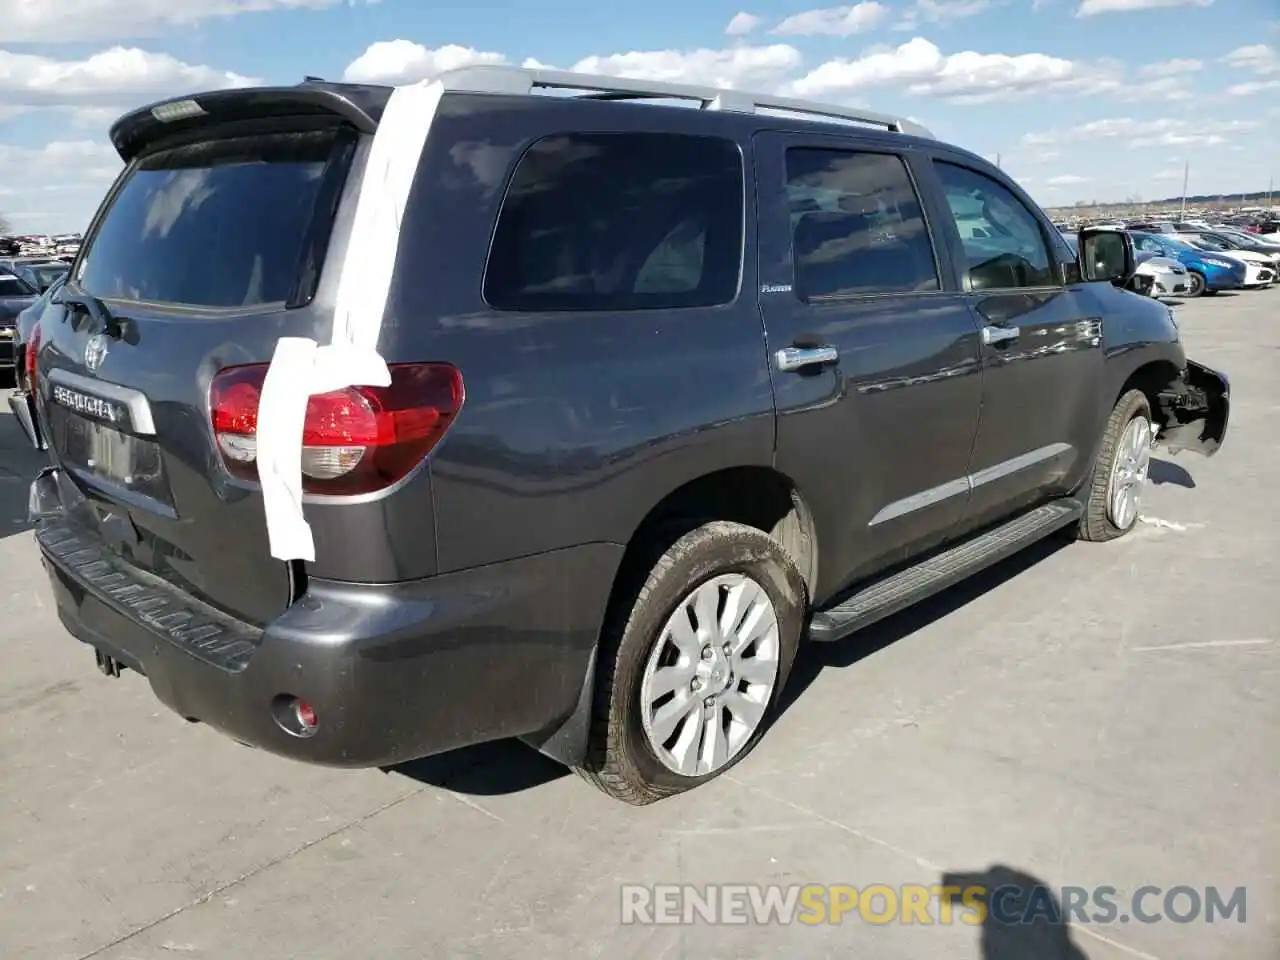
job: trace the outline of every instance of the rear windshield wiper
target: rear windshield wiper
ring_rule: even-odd
[[[60,304],[79,307],[89,314],[102,332],[114,339],[122,338],[128,322],[127,318],[117,318],[100,298],[88,293],[75,281],[66,279],[53,300]]]

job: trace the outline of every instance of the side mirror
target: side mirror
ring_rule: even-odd
[[[1133,275],[1136,265],[1136,254],[1132,237],[1123,231],[1085,228],[1080,231],[1077,239],[1078,257],[1082,278],[1087,282],[1097,282],[1106,281],[1123,287]]]

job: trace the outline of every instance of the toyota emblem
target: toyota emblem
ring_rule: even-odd
[[[100,367],[108,351],[109,341],[108,337],[102,334],[95,334],[87,340],[84,353],[84,365],[89,372],[96,372]]]

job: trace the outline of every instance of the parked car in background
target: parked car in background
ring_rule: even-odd
[[[1246,234],[1238,235],[1224,231],[1207,231],[1198,233],[1183,235],[1208,249],[1252,254],[1266,259],[1276,274],[1280,278],[1280,244],[1272,244]]]
[[[1187,293],[1189,288],[1188,273],[1185,267],[1176,260],[1147,252],[1135,251],[1135,278],[1143,278],[1149,282],[1138,289],[1139,284],[1135,283],[1129,285],[1129,289],[1154,297],[1166,297],[1181,296]],[[1074,252],[1078,253],[1078,242],[1076,236],[1064,233],[1063,238]]]
[[[69,264],[62,261],[48,261],[42,262],[19,264],[14,272],[42,293],[48,289],[55,281],[66,275],[69,270]]]
[[[1168,257],[1181,263],[1188,270],[1188,297],[1198,297],[1204,294],[1239,289],[1244,286],[1248,270],[1243,262],[1218,254],[1205,251],[1175,235],[1130,231],[1136,250]]]
[[[1150,295],[1157,297],[1167,296],[1171,297],[1187,295],[1190,286],[1188,271],[1179,261],[1163,256],[1139,251],[1135,253],[1137,264],[1135,270],[1135,275],[1149,277],[1152,283]]]
[[[1205,240],[1196,235],[1182,235],[1182,239],[1199,249],[1243,263],[1247,267],[1243,287],[1247,289],[1265,288],[1274,282],[1276,274],[1275,266],[1271,256],[1253,251],[1231,249],[1220,243]]]
[[[1126,229],[1130,230],[1158,234],[1176,234],[1177,232],[1173,222],[1165,221],[1139,221],[1128,225]]]
[[[6,376],[15,366],[15,341],[18,317],[21,312],[38,300],[39,294],[35,288],[19,276],[0,272],[0,371],[5,371]]]
[[[1252,249],[1270,253],[1280,253],[1280,241],[1266,239],[1263,235],[1249,233],[1237,227],[1229,225],[1215,225],[1210,232],[1216,236],[1223,236],[1235,241],[1245,249]]]

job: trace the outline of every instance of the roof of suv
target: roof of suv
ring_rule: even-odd
[[[700,109],[748,114],[774,110],[797,120],[824,123],[854,123],[898,134],[933,139],[932,133],[915,121],[863,109],[737,90],[558,71],[481,64],[447,71],[435,78],[448,92],[528,95],[540,90],[577,91],[580,98],[598,100],[671,100],[699,104]],[[149,142],[162,134],[177,133],[194,121],[205,122],[209,116],[240,120],[313,114],[340,116],[367,134],[375,131],[394,88],[390,86],[331,82],[309,77],[298,85],[243,88],[197,93],[144,106],[121,117],[110,129],[111,139],[122,159],[128,162]]]

